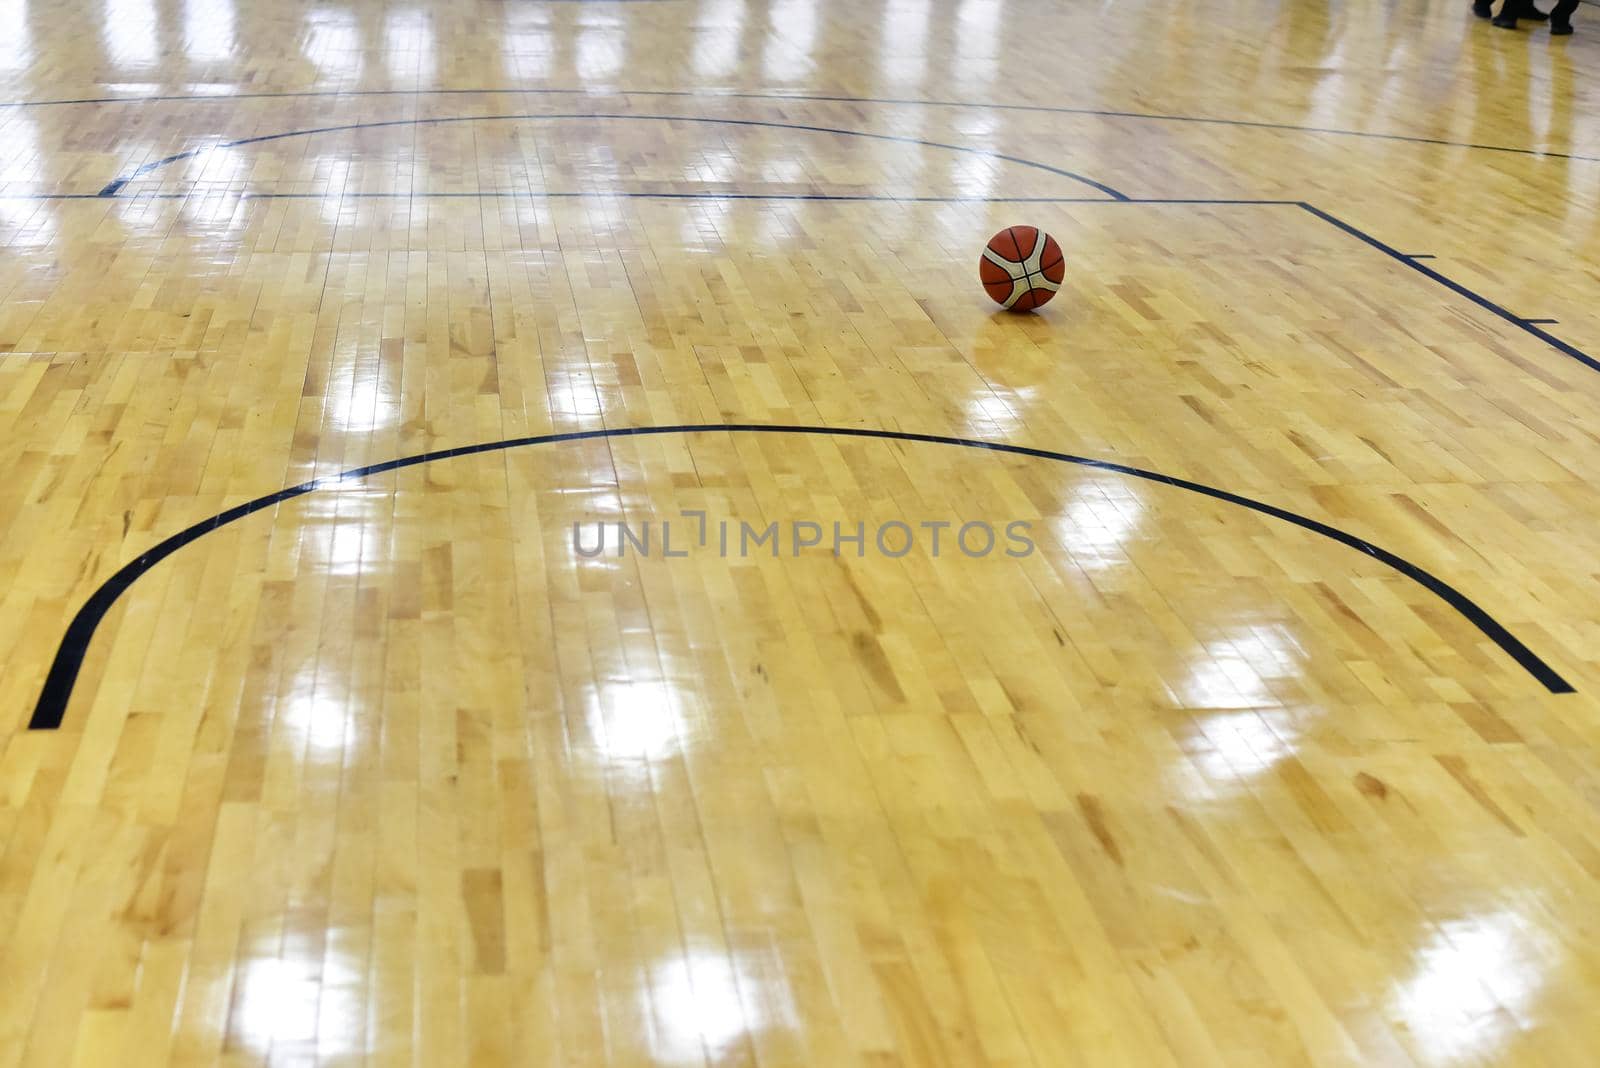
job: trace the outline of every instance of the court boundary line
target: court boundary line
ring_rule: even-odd
[[[1592,370],[1600,373],[1600,359],[1541,328],[1540,323],[1553,323],[1557,320],[1531,318],[1519,316],[1485,296],[1419,261],[1433,256],[1408,255],[1361,229],[1307,202],[1296,202],[1304,211],[1377,250],[1470,301]]]
[[[285,131],[231,140],[188,150],[142,164],[132,171],[107,183],[97,196],[114,199],[130,183],[171,164],[195,158],[214,150],[235,148],[298,137],[373,129],[473,122],[569,120],[613,120],[698,123],[714,125],[751,127],[831,134],[948,150],[978,157],[1012,163],[1064,177],[1098,190],[1116,201],[1130,199],[1117,189],[1073,171],[1039,161],[978,148],[903,136],[844,128],[761,120],[681,115],[647,115],[623,113],[552,113],[473,116],[453,116],[373,121]]]
[[[320,133],[453,122],[555,119],[622,119],[693,122],[806,130],[948,149],[1027,166],[1066,177],[1106,193],[1110,198],[1028,198],[1028,202],[1171,205],[1293,206],[1407,266],[1598,372],[1600,361],[1419,261],[1426,256],[1411,256],[1306,201],[1239,198],[1133,198],[1095,180],[1041,162],[944,143],[839,128],[697,116],[590,114],[459,116],[360,123],[260,135],[191,150],[141,165],[127,176],[113,180],[97,194],[58,195],[65,199],[137,200],[143,197],[186,200],[203,193],[122,195],[128,183],[159,168],[219,147],[233,147]],[[1486,635],[1552,693],[1573,693],[1575,688],[1472,601],[1426,571],[1377,546],[1313,519],[1226,491],[1166,475],[1069,454],[969,439],[843,428],[770,427],[762,424],[690,424],[661,428],[627,428],[520,439],[428,453],[335,475],[336,482],[450,457],[553,441],[659,433],[724,430],[829,434],[944,443],[1077,463],[1187,489],[1287,521],[1363,551],[1433,592]],[[324,486],[327,480],[314,480],[246,503],[169,537],[122,568],[96,590],[68,625],[28,729],[58,728],[95,629],[118,598],[147,569],[211,529]],[[838,199],[831,195],[756,195],[678,192],[649,194],[612,194],[635,199]],[[292,197],[323,199],[361,194],[241,194],[240,198],[270,199]],[[463,194],[473,199],[502,194],[533,199],[546,195],[530,192]],[[961,198],[951,202],[1003,202],[1009,198]],[[905,198],[854,195],[848,200],[900,200]],[[605,193],[573,193],[574,197],[606,197]]]
[[[887,97],[860,97],[836,94],[768,93],[740,90],[618,90],[602,92],[576,88],[535,86],[518,88],[440,88],[376,90],[291,90],[249,93],[205,94],[154,94],[142,96],[68,98],[33,101],[0,101],[0,110],[131,103],[209,103],[246,100],[409,97],[482,95],[581,96],[596,98],[639,96],[712,100],[716,99],[871,104],[1071,115],[1143,121],[1194,124],[1376,140],[1521,155],[1540,158],[1600,163],[1600,156],[1395,133],[1312,126],[1247,119],[1017,103],[978,102]]]
[[[1436,258],[1430,254],[1406,254],[1368,232],[1304,200],[1231,198],[1148,198],[1123,196],[1119,199],[1080,197],[1022,197],[906,196],[871,194],[765,194],[718,192],[641,192],[619,191],[571,192],[509,191],[415,193],[259,193],[213,190],[182,193],[0,195],[0,200],[138,201],[143,200],[180,201],[209,196],[238,196],[241,200],[320,199],[614,199],[683,201],[770,201],[787,202],[996,204],[1000,203],[1254,206],[1294,206],[1406,266],[1593,371],[1600,373],[1600,359],[1541,327],[1557,320],[1520,316],[1468,286],[1421,262]]]
[[[60,642],[27,729],[52,731],[61,727],[90,643],[102,621],[127,589],[159,563],[205,535],[241,519],[314,492],[398,470],[438,461],[541,445],[675,434],[793,434],[945,445],[1058,462],[1136,478],[1215,499],[1307,530],[1367,555],[1435,595],[1492,642],[1552,694],[1574,693],[1576,688],[1469,597],[1426,570],[1365,539],[1305,515],[1220,488],[1121,463],[1028,446],[943,435],[865,428],[749,423],[715,423],[609,428],[519,437],[420,453],[351,469],[288,487],[240,504],[170,535],[121,567],[97,587],[74,616]]]
[[[1036,160],[959,145],[846,128],[719,117],[614,113],[554,113],[481,116],[451,116],[373,121],[277,132],[220,142],[143,163],[127,174],[109,181],[94,197],[100,199],[121,199],[128,184],[171,164],[199,157],[209,151],[337,132],[483,121],[579,120],[683,121],[719,125],[783,129],[848,136],[949,150],[1012,163],[1064,177],[1105,193],[1116,203],[1196,203],[1281,204],[1285,201],[1131,197],[1106,184],[1076,172]],[[1542,329],[1538,323],[1513,313],[1478,292],[1419,262],[1422,257],[1406,255],[1372,235],[1301,199],[1291,202],[1316,217],[1442,285],[1590,369],[1600,373],[1600,359]],[[634,196],[664,199],[762,199],[728,194],[659,193]],[[257,194],[256,199],[316,198],[319,194]],[[819,201],[823,196],[797,195],[796,199]],[[89,199],[88,195],[72,194],[70,199]],[[529,191],[530,198],[542,195]],[[192,193],[175,195],[188,198]]]

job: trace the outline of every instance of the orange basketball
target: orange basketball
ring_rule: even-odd
[[[1046,304],[1059,290],[1064,278],[1064,256],[1058,244],[1051,236],[1032,226],[1012,226],[996,234],[988,243],[980,260],[980,277],[987,293],[995,302],[1011,311],[1029,311]]]

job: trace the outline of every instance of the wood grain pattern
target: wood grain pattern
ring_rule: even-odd
[[[0,567],[0,1064],[746,1065],[1576,1065],[1587,1059],[1600,980],[1599,374],[1482,302],[1596,354],[1600,115],[1591,38],[1489,30],[1461,4],[1127,3],[1101,8],[1010,0],[306,3],[215,0],[0,1]],[[694,434],[584,440],[455,457],[331,485],[215,530],[148,570],[105,617],[58,732],[24,729],[69,620],[108,576],[178,531],[282,487],[403,456],[531,435],[692,423],[788,424],[968,437],[1099,458],[1229,490],[1368,539],[1459,588],[1577,687],[1552,695],[1459,613],[1375,558],[1240,506],[1106,470],[935,444],[808,435]],[[996,315],[975,277],[982,242],[1013,222],[1048,230],[1068,253],[1065,290],[1038,316]],[[920,523],[1031,523],[1033,554],[933,552]],[[821,547],[720,554],[720,523],[822,529]],[[579,554],[573,525],[652,523],[655,552]],[[1463,287],[1456,291],[1298,205],[1309,202]],[[897,520],[920,531],[905,556],[877,550],[870,532]],[[866,552],[830,552],[833,524],[869,531]]]

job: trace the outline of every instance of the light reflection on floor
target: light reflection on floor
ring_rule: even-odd
[[[1544,987],[1552,948],[1532,921],[1512,909],[1499,909],[1443,924],[1424,947],[1415,954],[1416,971],[1393,992],[1392,1003],[1416,1041],[1415,1048],[1429,1064],[1482,1063],[1523,1026]]]
[[[640,992],[641,1005],[652,1011],[660,1043],[651,1051],[664,1064],[726,1063],[747,1037],[769,1027],[795,1027],[793,1006],[787,989],[768,975],[751,975],[737,956],[709,950],[695,949],[682,956],[673,956],[656,962],[649,970],[650,989]],[[743,990],[760,991],[759,997],[745,997]]]
[[[599,687],[596,706],[591,708],[588,720],[593,739],[606,760],[615,763],[662,760],[678,753],[682,742],[683,724],[674,704],[674,695],[670,685],[662,681],[610,681]]]

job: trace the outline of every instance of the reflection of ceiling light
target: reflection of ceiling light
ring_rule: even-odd
[[[1494,1052],[1519,1023],[1536,1015],[1528,1010],[1546,980],[1541,961],[1550,956],[1551,947],[1521,915],[1508,909],[1443,924],[1429,943],[1416,954],[1416,973],[1394,992],[1393,1002],[1415,1039],[1413,1052],[1429,1063],[1441,1064],[1461,1060],[1484,1064],[1495,1060]]]
[[[722,78],[731,74],[738,61],[745,4],[740,0],[713,0],[712,4],[702,12],[697,21],[701,28],[697,31],[693,57],[695,73],[700,78]]]
[[[808,181],[809,177],[808,164],[803,160],[792,157],[769,159],[762,162],[760,170],[760,177],[763,182],[785,183],[796,184]]]
[[[184,52],[187,59],[196,62],[224,60],[232,57],[235,50],[235,10],[233,0],[184,0]]]
[[[436,49],[432,24],[425,12],[414,10],[390,11],[385,17],[383,49],[386,65],[391,76],[404,80],[415,79],[424,84],[432,82],[436,69]]]
[[[511,72],[524,79],[548,76],[553,45],[549,32],[541,28],[528,29],[512,29],[500,34],[500,44],[507,61],[506,66]]]
[[[34,61],[30,22],[26,16],[26,6],[29,0],[0,0],[0,23],[6,26],[8,33],[0,37],[0,71],[21,71],[29,67]]]
[[[11,199],[0,197],[0,246],[13,250],[26,246],[40,246],[50,244],[56,233],[56,212],[51,201],[31,201],[19,198]]]
[[[882,49],[878,67],[882,77],[891,82],[920,82],[927,66],[928,57],[926,43],[928,32],[931,6],[928,0],[898,0],[884,5],[882,20]]]
[[[727,242],[724,233],[735,202],[728,200],[705,200],[685,203],[679,228],[679,239],[684,250],[689,252],[720,253],[726,248]]]
[[[1241,789],[1250,781],[1296,751],[1301,728],[1291,712],[1247,709],[1198,717],[1194,726],[1195,735],[1184,743],[1192,768],[1182,766],[1180,790],[1195,800],[1219,799]]]
[[[373,528],[358,520],[336,518],[328,522],[318,524],[307,531],[308,548],[314,567],[329,575],[355,575],[371,569],[371,563],[385,558],[383,532]]]
[[[336,522],[325,529],[324,553],[328,572],[332,574],[357,574],[361,569],[361,562],[368,555],[367,548],[374,543],[373,532],[362,526],[344,522]]]
[[[1051,523],[1058,542],[1078,567],[1091,572],[1111,569],[1127,562],[1126,543],[1140,530],[1145,512],[1144,498],[1124,478],[1092,477],[1078,483],[1063,515]]]
[[[590,717],[593,736],[607,759],[614,761],[658,761],[676,754],[680,747],[681,721],[673,705],[670,687],[661,681],[637,681],[633,682],[606,682],[598,692],[599,706]]]
[[[1022,430],[1022,421],[1017,413],[1032,397],[1033,391],[1030,387],[1011,391],[1004,395],[987,391],[973,394],[965,400],[963,407],[968,432],[987,437],[1005,437]]]
[[[352,715],[351,701],[345,696],[331,692],[332,687],[327,681],[318,687],[310,676],[291,683],[291,692],[280,701],[274,730],[297,743],[296,749],[306,754],[307,759],[320,763],[330,757],[334,763],[341,762],[345,747],[355,741],[347,736],[347,730],[359,722],[359,717]]]
[[[332,421],[337,428],[344,431],[367,432],[392,425],[398,412],[398,404],[391,391],[382,389],[374,377],[367,376],[360,379],[348,388],[334,388],[328,396]]]
[[[992,80],[997,72],[1001,53],[999,28],[1006,23],[1008,14],[1004,0],[962,0],[957,16],[959,31],[955,34],[956,48],[963,79],[976,78]]]
[[[593,374],[586,369],[571,371],[558,370],[551,373],[547,380],[547,390],[552,408],[562,414],[575,416],[600,414],[603,410]]]
[[[363,67],[363,50],[354,12],[317,9],[307,13],[307,29],[303,37],[303,54],[324,75],[342,74],[359,77]]]
[[[625,59],[624,44],[624,33],[617,27],[601,25],[590,25],[581,29],[577,35],[575,64],[578,78],[590,81],[609,78],[618,73]]]
[[[954,182],[953,192],[958,196],[985,197],[995,192],[1001,172],[1002,162],[991,158],[969,154],[950,158],[949,164]]]
[[[228,1029],[231,1039],[265,1056],[275,1042],[281,1045],[321,1042],[318,1030],[318,1006],[320,987],[317,977],[317,962],[309,960],[287,961],[279,957],[250,959],[241,970]]]
[[[57,236],[58,202],[0,198],[0,247],[17,250],[23,247],[49,245]],[[16,110],[4,116],[0,123],[0,139],[7,147],[6,157],[0,160],[0,184],[11,182],[23,183],[36,181],[45,176],[39,168],[45,155],[41,150],[37,123],[27,112]],[[0,69],[4,69],[8,48],[21,46],[0,39]],[[0,14],[4,13],[7,0],[0,0]]]
[[[1319,708],[1285,708],[1272,691],[1272,682],[1299,674],[1303,654],[1289,629],[1280,623],[1236,628],[1205,644],[1192,658],[1188,674],[1173,693],[1178,706],[1197,710],[1189,735],[1181,744],[1188,758],[1174,767],[1178,790],[1195,799],[1216,799],[1234,793],[1296,751],[1307,721],[1321,714]]]
[[[316,161],[319,177],[328,192],[316,200],[319,215],[323,222],[333,227],[355,222],[359,213],[358,201],[346,200],[339,195],[349,182],[354,169],[349,160],[332,160],[323,158]]]
[[[810,72],[812,65],[811,54],[815,44],[818,5],[812,0],[773,0],[767,9],[772,29],[766,36],[762,67],[767,81],[781,81],[803,77]]]
[[[305,501],[301,528],[303,549],[302,568],[307,573],[334,575],[370,574],[387,568],[391,561],[389,538],[392,522],[393,496],[387,492],[351,489],[335,493],[312,495]]]
[[[196,227],[197,232],[219,229],[226,229],[239,213],[241,201],[237,194],[227,191],[194,192],[183,200],[181,210],[185,219]]]
[[[1273,680],[1299,676],[1303,652],[1289,628],[1279,622],[1231,629],[1220,638],[1206,642],[1190,660],[1190,669],[1176,696],[1184,708],[1236,708],[1281,704],[1270,685]]]
[[[362,970],[358,960],[337,950],[337,941],[330,938],[325,951],[296,957],[247,957],[238,971],[227,1028],[230,1043],[255,1051],[265,1061],[273,1047],[316,1045],[319,1056],[343,1056],[359,1052],[365,1025],[365,1010],[361,990]]]
[[[692,950],[686,955],[659,960],[649,968],[649,990],[640,992],[641,1002],[657,1023],[660,1045],[652,1052],[667,1063],[696,1065],[724,1060],[743,1037],[776,1026],[795,1027],[794,1011],[787,989],[764,976],[757,981],[742,970],[737,957],[731,959],[719,952]],[[761,990],[760,996],[744,1004],[740,995],[740,986]]]
[[[159,58],[156,35],[158,18],[153,0],[105,0],[101,18],[101,33],[105,51],[117,69],[148,68],[157,64]]]

